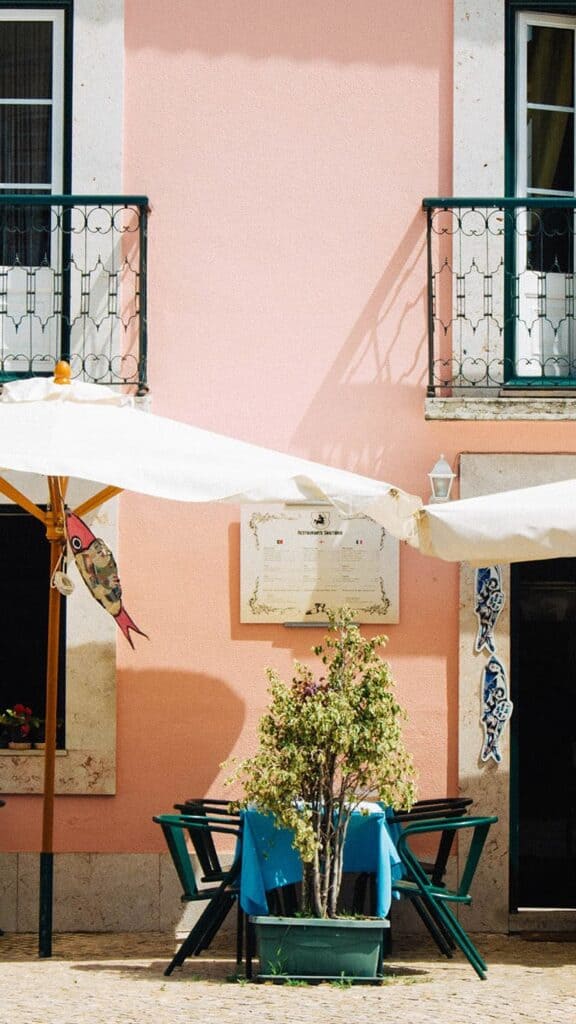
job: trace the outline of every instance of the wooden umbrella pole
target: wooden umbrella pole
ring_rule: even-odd
[[[42,842],[40,858],[39,950],[39,957],[50,957],[52,953],[53,862],[53,842],[57,713],[60,610],[61,595],[52,584],[53,575],[57,568],[65,545],[64,516],[64,505],[59,482],[56,478],[49,477],[50,507],[45,516],[46,534],[50,547],[50,584],[49,595],[46,684],[44,788],[42,828]]]

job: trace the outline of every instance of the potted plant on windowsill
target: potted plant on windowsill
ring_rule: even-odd
[[[8,748],[16,750],[30,749],[32,745],[31,737],[33,729],[39,725],[39,719],[34,716],[31,707],[18,703],[12,708],[6,709],[0,716],[0,725],[4,733],[8,738]]]
[[[323,644],[313,648],[321,667],[317,677],[309,666],[296,662],[293,680],[287,685],[274,670],[268,669],[271,703],[260,722],[258,753],[236,766],[230,781],[240,781],[245,789],[241,806],[257,805],[258,810],[272,814],[277,826],[293,830],[293,843],[303,862],[300,912],[298,918],[254,918],[258,931],[281,921],[282,951],[278,947],[278,931],[272,942],[275,963],[262,963],[266,942],[259,940],[262,975],[277,974],[280,960],[289,965],[285,976],[317,975],[317,968],[299,964],[286,944],[314,918],[320,920],[324,948],[327,943],[326,923],[332,920],[338,934],[347,929],[336,911],[342,880],[344,842],[352,813],[367,799],[380,801],[391,809],[409,808],[414,800],[414,767],[402,741],[401,724],[406,715],[394,697],[392,673],[378,651],[388,641],[382,636],[363,638],[348,607],[329,613],[330,631]],[[329,976],[340,976],[351,972],[339,962],[334,964]],[[352,930],[347,942],[353,951],[359,940]],[[375,971],[378,958],[372,957],[369,972]],[[359,975],[357,959],[352,973]]]

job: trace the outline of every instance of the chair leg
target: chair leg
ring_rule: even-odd
[[[249,916],[245,914],[246,930],[246,979],[251,980],[253,976],[253,958],[256,950],[255,947],[255,927],[250,921]]]
[[[368,873],[363,872],[359,874],[355,881],[352,900],[352,909],[353,913],[358,914],[364,913],[369,877]]]
[[[194,955],[198,955],[210,946],[215,936],[221,927],[235,901],[235,895],[228,892],[218,897],[211,903],[212,913],[206,925],[204,933],[198,942],[196,947],[193,951]]]
[[[418,896],[415,895],[410,897],[413,906],[442,954],[449,958],[453,958],[453,951],[456,947],[450,935],[431,914],[426,905]]]
[[[243,948],[244,930],[245,926],[244,917],[245,916],[240,904],[239,897],[237,900],[237,921],[236,944],[236,962],[238,966],[242,963],[243,955]]]
[[[181,945],[170,963],[163,973],[169,977],[175,968],[181,966],[188,957],[195,954],[197,955],[207,947],[225,918],[235,899],[234,895],[230,893],[223,893],[221,897],[214,898],[204,911]]]
[[[441,900],[436,901],[430,898],[429,894],[422,893],[422,898],[431,914],[438,923],[438,919],[451,936],[456,944],[464,954],[473,968],[481,979],[485,981],[487,965],[474,945],[448,906],[443,904]]]

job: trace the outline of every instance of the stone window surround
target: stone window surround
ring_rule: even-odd
[[[454,0],[454,85],[453,100],[454,124],[453,195],[464,197],[504,195],[505,145],[505,0]],[[576,397],[555,397],[549,393],[545,396],[541,393],[532,397],[477,397],[426,398],[425,419],[432,420],[566,420],[576,418]]]
[[[476,931],[504,932],[515,931],[557,931],[574,930],[576,926],[576,910],[509,913],[510,730],[505,731],[501,746],[503,758],[500,764],[479,762],[483,733],[480,718],[482,665],[485,657],[474,653],[477,620],[474,611],[474,568],[462,563],[460,577],[459,696],[459,786],[462,793],[472,797],[479,813],[497,814],[500,822],[492,828],[478,869],[473,904],[461,912],[464,926]],[[576,477],[576,454],[463,453],[460,457],[460,496],[465,498]],[[510,670],[510,569],[503,565],[504,606],[495,630],[498,657]]]
[[[58,753],[56,759],[56,793],[61,794],[86,794],[109,795],[116,793],[116,623],[92,598],[74,565],[69,563],[68,570],[76,585],[74,592],[67,600],[66,686],[66,750]],[[0,792],[7,794],[43,793],[44,759],[41,751],[24,751],[0,750]],[[91,516],[86,517],[96,532],[115,550],[117,535],[117,499],[105,504]],[[38,504],[46,501],[46,481],[39,475],[5,473],[7,479]],[[71,508],[79,504],[98,489],[96,485],[81,481],[70,481],[69,502]]]

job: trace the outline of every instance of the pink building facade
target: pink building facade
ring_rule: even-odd
[[[576,5],[434,0],[147,0],[75,0],[72,20],[71,193],[148,196],[148,398],[153,411],[235,437],[389,481],[429,498],[428,472],[442,451],[458,475],[455,492],[474,494],[575,474],[576,466],[571,371],[552,343],[553,373],[521,372],[522,340],[510,379],[498,344],[506,317],[500,271],[475,262],[495,304],[487,317],[484,291],[468,284],[463,322],[488,321],[463,342],[454,308],[468,242],[454,231],[432,236],[435,306],[430,308],[425,197],[497,197],[574,195],[574,184],[553,176],[540,188],[534,172],[522,192],[511,182],[505,147],[510,130],[510,74],[520,76],[528,14],[554,15],[535,29],[575,35]],[[130,649],[89,598],[67,616],[67,732],[71,750],[58,757],[56,928],[149,929],[172,926],[177,916],[177,893],[153,816],[188,795],[223,795],[223,760],[253,751],[259,717],[267,701],[265,666],[289,675],[293,658],[305,659],[323,632],[239,622],[240,525],[237,508],[184,506],[126,493],[101,516],[101,527],[117,551],[128,608],[150,637]],[[480,762],[482,657],[475,654],[474,573],[468,568],[438,563],[402,546],[400,554],[400,622],[385,628],[400,700],[409,712],[405,735],[418,767],[421,795],[471,793],[482,811],[501,816],[484,868],[492,899],[478,904],[472,927],[502,931],[535,924],[527,889],[510,901],[529,842],[517,850],[518,821],[530,836],[514,728],[502,734],[502,762]],[[0,924],[7,929],[34,930],[41,780],[38,757],[0,752],[0,788],[7,801],[1,820]],[[503,571],[505,606],[496,628],[498,651],[521,707],[518,647],[513,589],[524,585]],[[549,97],[523,105],[570,119],[574,96]],[[539,280],[572,276],[570,266],[530,270]],[[554,765],[548,726],[533,755]],[[486,353],[500,367],[490,379],[477,369]],[[436,365],[430,382],[429,320],[433,318]],[[497,259],[509,242],[497,232],[489,238]],[[572,917],[565,908],[547,917],[558,928]],[[489,207],[480,213],[484,254]],[[477,375],[457,375],[471,356]],[[524,167],[518,132],[516,167]],[[451,278],[440,277],[444,258]]]

